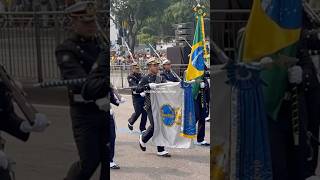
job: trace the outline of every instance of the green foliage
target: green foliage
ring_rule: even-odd
[[[137,38],[140,44],[150,44],[148,43],[152,44],[155,44],[157,41],[157,37],[153,35],[141,33],[137,36]]]
[[[110,0],[111,6],[111,15],[115,17],[115,24],[120,25],[124,21],[128,21],[128,27],[129,45],[131,49],[134,47],[135,39],[139,39],[139,43],[148,43],[152,42],[155,43],[160,40],[168,41],[174,37],[175,24],[194,21],[194,14],[192,9],[196,4],[196,0]],[[202,0],[201,4],[207,5],[211,2],[208,0]],[[209,6],[207,11],[209,15]]]

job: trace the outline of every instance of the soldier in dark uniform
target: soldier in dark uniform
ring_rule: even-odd
[[[0,130],[5,132],[25,142],[29,139],[30,132],[41,132],[45,130],[49,123],[47,119],[44,115],[40,113],[36,114],[36,118],[33,125],[31,126],[28,121],[21,118],[15,113],[13,104],[8,90],[4,83],[0,80]],[[0,136],[1,141],[0,154],[0,180],[10,180],[10,171],[9,173],[10,163],[8,158],[4,152],[4,145]]]
[[[269,120],[271,154],[273,169],[273,175],[275,180],[289,179],[302,180],[314,175],[318,164],[319,138],[320,102],[319,65],[320,35],[318,30],[313,30],[314,24],[315,21],[310,21],[309,17],[304,14],[303,27],[301,33],[301,37],[298,48],[297,57],[299,61],[297,65],[288,69],[288,80],[290,84],[287,91],[286,95],[283,99],[281,107],[276,120]],[[292,105],[295,103],[291,89],[293,85],[298,87],[298,120],[299,144],[294,144],[292,121]]]
[[[107,112],[97,105],[98,100],[105,98],[107,99],[110,92],[108,60],[109,56],[109,48],[105,46],[97,36],[97,30],[95,8],[95,3],[86,1],[82,1],[71,4],[66,10],[72,19],[72,35],[56,48],[56,53],[57,63],[60,69],[62,79],[66,79],[87,78],[87,82],[82,85],[72,85],[68,87],[68,91],[73,133],[80,160],[72,164],[65,179],[68,180],[89,180],[101,163],[100,180],[109,179],[108,144],[110,114],[108,106],[110,101],[106,101]]]
[[[138,85],[143,75],[140,71],[140,68],[138,64],[136,63],[132,63],[132,73],[130,74],[129,75],[127,79],[128,79],[129,86],[132,87],[132,98],[134,109],[135,112],[132,114],[128,121],[128,127],[131,131],[133,130],[133,126],[136,121],[141,114],[140,128],[141,133],[142,132],[146,130],[147,114],[143,107],[144,105],[145,98],[140,95],[140,94],[136,92],[136,88]]]
[[[174,74],[176,73],[172,71],[171,65],[171,61],[167,59],[166,58],[163,62],[163,71],[161,72],[161,76],[167,80],[168,81],[175,82],[179,82],[180,80],[177,74]]]
[[[160,63],[158,59],[153,57],[148,60],[147,63],[148,68],[149,72],[146,76],[143,77],[139,83],[137,89],[136,87],[136,92],[139,93],[145,94],[145,101],[144,108],[147,112],[149,121],[150,121],[150,125],[145,132],[141,133],[143,134],[139,136],[139,144],[142,151],[146,151],[146,147],[145,143],[147,143],[153,135],[154,127],[154,121],[151,107],[150,94],[150,93],[144,91],[149,91],[156,88],[156,84],[161,83],[165,83],[166,81],[165,79],[158,75],[159,69],[159,65]],[[157,149],[158,150],[157,154],[158,156],[167,157],[171,157],[171,155],[166,151],[165,150],[163,146],[158,146]]]
[[[310,24],[306,24],[304,29],[302,32],[302,36],[300,44],[300,50],[298,54],[299,60],[299,64],[302,68],[303,72],[303,80],[301,86],[302,95],[303,95],[305,103],[301,108],[303,108],[306,115],[304,118],[305,122],[305,126],[303,132],[306,133],[306,138],[308,149],[306,149],[306,158],[305,160],[307,165],[304,167],[306,172],[306,176],[314,176],[318,163],[319,141],[320,110],[320,55],[320,32],[318,29],[314,28],[314,24]]]
[[[200,90],[195,100],[195,116],[198,123],[197,137],[197,141],[196,144],[198,145],[205,146],[209,146],[210,144],[204,140],[205,136],[205,126],[206,120],[204,120],[208,117],[209,113],[209,100],[210,90],[209,83],[206,77],[204,76],[202,77],[202,81],[200,84]]]

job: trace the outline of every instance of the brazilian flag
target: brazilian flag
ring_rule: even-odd
[[[205,57],[208,56],[206,48],[205,40],[204,23],[203,12],[201,8],[197,11],[197,17],[196,15],[197,22],[196,26],[195,31],[192,48],[191,49],[191,53],[189,57],[189,62],[186,73],[186,79],[187,81],[200,79],[203,77],[205,68]],[[193,88],[193,93],[194,97],[196,97],[199,91],[200,86],[199,83],[194,83]]]
[[[250,17],[247,25],[241,47],[242,51],[240,56],[243,62],[249,63],[257,61],[266,56],[271,56],[276,62],[279,54],[294,57],[296,56],[296,48],[298,40],[299,42],[302,23],[302,0],[254,0],[254,2]],[[284,96],[287,85],[287,67],[275,66],[271,69],[265,70],[261,72],[261,78],[268,84],[263,89],[266,108],[268,114],[272,119],[276,119],[280,107]]]

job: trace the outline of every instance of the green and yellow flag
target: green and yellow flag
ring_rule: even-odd
[[[197,22],[194,35],[193,44],[191,49],[191,53],[189,57],[189,62],[186,73],[186,79],[187,81],[199,79],[204,75],[205,65],[205,59],[208,55],[206,47],[205,39],[204,22],[204,18],[205,14],[203,10],[203,6],[198,5],[193,9],[196,13],[196,16]],[[193,86],[193,93],[194,97],[196,97],[198,93],[199,89],[199,83],[195,83]]]
[[[247,25],[242,43],[243,43],[241,58],[243,62],[248,63],[259,61],[262,57],[271,56],[276,62],[279,54],[294,57],[296,56],[296,45],[300,38],[300,34],[302,21],[302,0],[254,0],[254,2],[250,17]],[[287,86],[287,67],[275,66],[271,69],[262,71],[262,79],[268,84],[264,89],[265,101],[268,114],[274,119],[276,118]]]
[[[194,11],[196,11],[196,16],[197,22],[191,52],[189,59],[189,62],[186,74],[186,80],[190,81],[202,76],[204,74],[205,62],[205,58],[208,54],[206,48],[205,40],[204,23],[204,17],[205,13],[203,11],[201,6],[194,7]]]

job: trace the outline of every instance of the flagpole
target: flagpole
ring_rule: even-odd
[[[160,56],[150,43],[147,45],[149,45],[158,57],[160,60],[161,62],[161,60]]]
[[[124,41],[125,45],[128,50],[130,56],[134,63],[135,62],[136,62],[131,51],[131,50],[128,45],[126,41]]]

